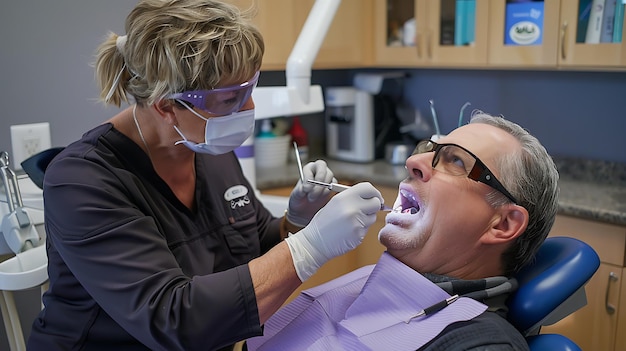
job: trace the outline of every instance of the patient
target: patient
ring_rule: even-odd
[[[264,336],[247,340],[248,350],[527,350],[528,346],[520,333],[506,321],[506,297],[517,287],[515,279],[507,279],[531,260],[551,229],[557,210],[558,174],[553,161],[539,141],[515,123],[476,110],[469,123],[434,142],[420,142],[406,162],[408,177],[400,183],[394,210],[386,216],[386,224],[379,232],[378,239],[387,249],[376,265],[361,268],[320,286],[304,291],[294,301],[277,312],[265,325]]]

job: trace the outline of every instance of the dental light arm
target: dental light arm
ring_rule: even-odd
[[[7,152],[3,151],[0,155],[0,170],[8,207],[8,213],[2,216],[0,231],[0,254],[14,253],[16,254],[40,245],[42,241],[35,227],[24,209],[21,195],[16,175],[9,167],[9,156]]]
[[[321,87],[317,85],[311,87],[311,67],[331,23],[340,4],[341,0],[316,0],[288,59],[286,69],[286,79],[287,85],[283,87],[257,87],[253,92],[253,98],[255,102],[255,118],[260,119],[323,112],[324,104]]]
[[[304,103],[308,104],[310,100],[309,92],[311,73],[311,67],[331,24],[341,0],[316,0],[288,59],[286,69],[287,87],[295,87]]]

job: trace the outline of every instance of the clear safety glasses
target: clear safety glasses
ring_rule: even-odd
[[[260,72],[258,70],[255,75],[248,81],[237,85],[206,90],[187,91],[168,95],[167,99],[180,99],[191,105],[189,107],[196,107],[212,114],[223,116],[239,111],[251,96],[253,90],[257,84]]]
[[[517,200],[509,193],[495,176],[480,159],[471,152],[461,146],[454,144],[439,144],[430,140],[427,140],[419,142],[412,155],[420,154],[428,152],[434,152],[432,163],[433,169],[449,174],[459,176],[466,176],[475,181],[483,183],[499,191],[514,203],[517,204]]]

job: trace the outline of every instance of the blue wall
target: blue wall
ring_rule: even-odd
[[[458,125],[459,111],[466,101],[472,105],[465,110],[466,119],[472,109],[480,109],[493,115],[501,115],[523,126],[539,139],[553,156],[582,158],[626,163],[626,72],[533,71],[412,69],[405,71],[410,75],[405,84],[405,100],[418,109],[426,116],[430,117],[429,98],[435,102],[441,133],[447,133]],[[312,72],[312,83],[326,86],[351,85],[354,74],[363,70],[321,70]],[[273,85],[284,84],[284,72],[263,72],[260,85]],[[318,118],[303,119],[314,133],[324,133],[315,124],[323,124]]]
[[[466,111],[476,108],[492,114],[501,115],[523,126],[539,139],[553,156],[574,157],[611,161],[626,162],[626,72],[575,72],[553,71],[501,71],[459,70],[413,70],[406,86],[407,99],[423,111],[428,111],[428,99],[434,99],[441,131],[445,133],[457,126],[460,109],[467,100],[472,104]]]

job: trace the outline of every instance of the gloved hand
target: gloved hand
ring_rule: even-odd
[[[291,192],[286,216],[288,221],[296,226],[303,227],[307,225],[313,217],[329,200],[331,191],[323,186],[315,185],[305,181],[308,179],[330,183],[336,181],[332,172],[328,167],[325,161],[321,160],[316,161],[307,163],[303,168],[303,173],[305,180],[304,184],[300,179]]]
[[[375,222],[377,213],[380,209],[383,202],[380,192],[369,183],[359,183],[333,197],[313,218],[305,228],[285,239],[289,247],[298,276],[303,282],[316,272],[319,267],[332,258],[343,254],[357,247],[362,241],[369,227]]]

